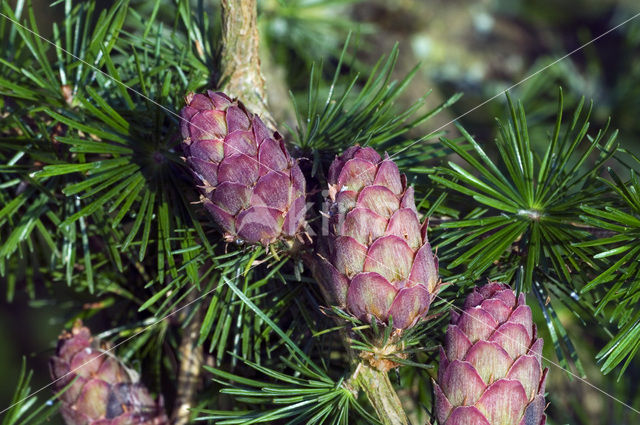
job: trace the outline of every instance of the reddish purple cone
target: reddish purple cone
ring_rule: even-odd
[[[330,304],[342,307],[358,318],[365,321],[375,320],[382,324],[389,324],[391,319],[394,328],[403,329],[411,327],[427,314],[430,305],[439,288],[437,259],[433,254],[426,235],[427,222],[420,224],[415,204],[412,186],[407,188],[406,177],[400,173],[396,164],[387,157],[383,160],[375,150],[369,147],[353,146],[332,162],[328,176],[330,205],[328,252],[315,263],[314,274],[321,285]]]
[[[542,368],[541,360],[543,340],[537,337],[536,327],[532,320],[531,310],[525,303],[524,293],[517,298],[508,285],[493,282],[474,290],[467,299],[461,314],[452,311],[451,323],[447,331],[445,347],[441,352],[441,360],[435,392],[436,396],[436,415],[440,425],[544,425],[546,421],[544,393],[547,370]]]
[[[78,320],[70,332],[64,332],[60,337],[56,353],[50,360],[51,377],[55,380],[54,387],[55,392],[63,390],[68,384],[73,383],[60,397],[61,405],[61,413],[67,425],[167,425],[168,421],[161,399],[155,402],[144,385],[139,382],[136,372],[126,368],[113,354],[106,353],[95,345],[89,329]]]
[[[183,151],[188,165],[196,178],[204,206],[223,230],[227,241],[238,240],[266,245],[280,239],[293,239],[303,230],[305,223],[305,181],[297,162],[289,154],[280,135],[268,130],[258,116],[251,113],[239,102],[231,99],[223,93],[208,91],[207,94],[189,94],[186,98],[186,105],[181,112],[182,122]]]

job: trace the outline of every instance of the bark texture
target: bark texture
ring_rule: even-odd
[[[383,424],[388,425],[409,425],[408,419],[399,398],[390,381],[387,372],[381,371],[367,364],[367,362],[361,362],[355,372],[355,379],[359,386],[366,394],[369,401],[376,412],[378,417]]]
[[[275,124],[267,105],[267,97],[264,78],[261,72],[259,33],[257,23],[257,0],[221,0],[223,32],[221,62],[222,70],[221,79],[218,84],[224,92],[233,97],[237,97],[241,101],[253,112],[258,114],[270,129],[275,130]]]
[[[197,344],[199,335],[199,331],[201,324],[201,315],[200,306],[196,304],[195,308],[198,309],[188,326],[184,328],[179,349],[180,363],[178,382],[177,393],[171,420],[172,425],[186,425],[190,420],[190,410],[193,406],[196,398],[196,392],[200,382],[200,373],[203,360],[203,346]]]

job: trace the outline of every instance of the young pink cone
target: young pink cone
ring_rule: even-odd
[[[427,220],[421,226],[415,205],[413,187],[407,187],[406,177],[400,174],[397,165],[386,156],[384,161],[375,150],[369,147],[354,146],[348,149],[332,163],[328,175],[330,206],[329,236],[325,255],[319,255],[312,270],[330,304],[339,306],[363,321],[375,320],[384,325],[392,321],[393,328],[406,329],[411,327],[427,314],[430,305],[440,286],[437,261],[427,240]]]
[[[268,130],[258,116],[248,112],[242,104],[220,92],[207,91],[207,94],[189,94],[186,98],[186,105],[181,112],[182,122],[183,151],[188,165],[197,181],[203,204],[223,231],[227,241],[241,241],[266,245],[279,239],[290,240],[296,237],[305,227],[305,181],[296,160],[290,156],[280,135]]]
[[[436,404],[436,415],[440,425],[544,425],[546,421],[544,393],[547,369],[543,369],[541,361],[543,340],[537,337],[537,332],[530,309],[526,304],[524,294],[517,297],[508,285],[494,282],[473,290],[467,299],[461,314],[451,311],[452,317],[446,336],[445,348],[441,350],[441,359],[437,382],[435,386]]]
[[[70,387],[60,395],[61,413],[67,425],[167,425],[168,421],[161,398],[156,402],[151,396],[144,385],[139,382],[136,372],[126,368],[118,359],[96,347],[89,329],[78,320],[70,332],[64,332],[60,337],[55,355],[50,360],[51,377],[55,380],[54,387],[55,392],[61,391],[71,383]]]

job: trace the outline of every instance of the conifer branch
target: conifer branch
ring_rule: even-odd
[[[366,361],[359,363],[352,378],[365,393],[369,401],[376,412],[381,422],[386,425],[409,425],[408,419],[398,396],[389,379],[387,372],[376,369],[370,365]]]
[[[172,425],[186,425],[189,421],[191,413],[190,410],[193,406],[196,399],[196,388],[199,383],[199,379],[203,358],[203,351],[202,344],[198,344],[198,340],[201,323],[201,315],[200,304],[193,307],[197,310],[188,326],[184,328],[179,348],[180,364],[176,397],[171,420]],[[191,292],[195,295],[195,290]]]
[[[222,71],[219,83],[220,88],[232,97],[237,97],[252,111],[258,114],[269,127],[275,130],[275,124],[272,116],[267,107],[267,98],[264,78],[262,74],[259,50],[260,43],[257,22],[257,0],[221,0],[222,27],[223,31],[222,40],[221,67]]]

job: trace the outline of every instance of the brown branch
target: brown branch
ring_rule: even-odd
[[[196,389],[199,384],[200,373],[203,360],[203,349],[201,344],[198,344],[198,340],[201,323],[201,312],[200,305],[197,304],[193,307],[197,309],[188,326],[184,328],[178,352],[179,352],[180,364],[177,391],[174,407],[171,420],[172,425],[186,425],[190,419],[190,410],[193,406],[196,394]]]
[[[257,0],[221,0],[222,22],[223,33],[221,59],[222,74],[219,83],[220,88],[230,96],[239,98],[253,113],[258,114],[267,125],[275,130],[275,124],[267,106],[267,98],[264,79],[261,72],[259,50],[259,36],[257,22]]]

